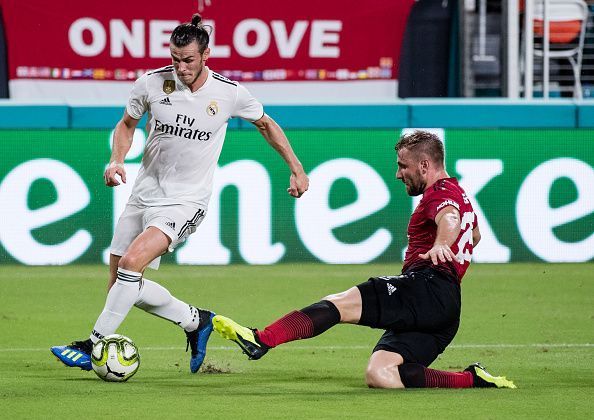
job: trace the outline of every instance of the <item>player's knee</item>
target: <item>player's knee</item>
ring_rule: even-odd
[[[134,271],[138,272],[142,270],[142,262],[140,258],[134,254],[130,253],[125,253],[127,254],[121,257],[118,264],[118,268],[126,269],[127,270]]]
[[[392,389],[399,388],[404,388],[404,386],[396,374],[397,368],[384,366],[380,367],[369,365],[367,368],[365,376],[366,385],[371,388],[388,388]]]
[[[138,255],[132,252],[127,252],[120,260],[118,263],[118,268],[122,268],[126,270],[135,271],[142,271],[142,258]]]
[[[376,368],[371,368],[373,367],[368,366],[366,370],[365,377],[366,385],[370,388],[381,388],[381,382],[382,384],[381,376],[377,370]]]
[[[371,388],[403,388],[404,386],[399,375],[399,366],[403,363],[403,359],[401,355],[397,353],[381,350],[373,352],[368,364],[365,377],[366,379],[366,384]]]

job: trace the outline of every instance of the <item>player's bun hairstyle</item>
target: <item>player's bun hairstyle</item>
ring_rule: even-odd
[[[414,153],[415,156],[420,159],[422,154],[431,159],[435,163],[439,164],[443,167],[445,167],[445,155],[443,143],[436,134],[425,131],[417,130],[412,133],[402,136],[395,147],[396,151],[400,151],[402,149],[406,149]]]
[[[191,22],[181,24],[175,28],[170,37],[170,42],[177,47],[183,47],[188,45],[194,41],[198,43],[200,53],[203,53],[208,46],[209,42],[209,32],[202,23],[202,18],[200,14],[197,13],[192,16]]]

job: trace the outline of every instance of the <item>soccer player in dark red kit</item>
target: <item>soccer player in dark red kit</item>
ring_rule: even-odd
[[[355,324],[386,330],[375,347],[366,371],[366,384],[374,388],[460,388],[483,387],[515,388],[515,384],[504,377],[490,375],[480,364],[474,363],[462,372],[450,372],[427,368],[445,349],[453,339],[459,327],[461,304],[460,283],[470,263],[474,247],[481,240],[476,216],[470,202],[455,178],[450,178],[445,169],[443,144],[436,135],[423,131],[417,131],[402,137],[396,145],[398,170],[395,176],[404,183],[409,196],[423,196],[411,217],[407,232],[409,242],[401,275],[375,277],[344,292],[328,296],[322,300],[298,311],[293,311],[261,330],[249,329],[228,318],[218,315],[213,318],[214,329],[224,337],[237,343],[250,359],[259,359],[270,349],[286,342],[314,337],[339,323]]]

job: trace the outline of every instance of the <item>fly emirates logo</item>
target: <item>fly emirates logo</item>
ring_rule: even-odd
[[[183,114],[177,114],[174,123],[168,123],[155,119],[155,131],[159,131],[170,135],[191,140],[204,141],[209,141],[213,133],[209,131],[203,131],[199,128],[194,126],[196,119]]]

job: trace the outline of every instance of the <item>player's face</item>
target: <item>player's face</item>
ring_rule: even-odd
[[[416,156],[406,148],[404,148],[398,151],[398,161],[397,159],[398,169],[396,174],[396,178],[402,181],[406,187],[407,194],[411,196],[417,196],[423,193],[426,187],[426,182],[424,172],[422,168],[422,164]]]
[[[172,60],[177,76],[181,82],[190,87],[193,85],[202,73],[206,61],[209,55],[210,50],[208,47],[201,55],[198,43],[196,42],[192,42],[185,47],[180,47],[170,44],[170,49]]]

